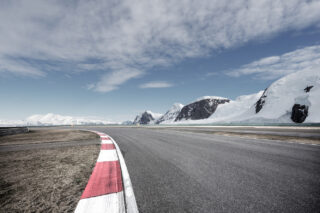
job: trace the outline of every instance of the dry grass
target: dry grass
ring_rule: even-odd
[[[91,145],[89,146],[82,146],[50,149],[48,150],[43,149],[34,151],[25,151],[0,153],[0,212],[73,212],[95,164],[99,149],[99,145]]]
[[[11,152],[0,152],[0,212],[73,212],[90,176],[99,152],[99,145],[83,145],[76,146]],[[60,143],[58,141],[76,141],[97,139],[97,135],[86,131],[53,129],[48,128],[46,129],[33,129],[30,133],[13,135],[1,137],[1,144],[24,144],[27,148],[28,144],[46,142]]]
[[[24,133],[13,135],[1,136],[0,139],[0,145],[20,144],[41,143],[50,142],[69,141],[90,140],[94,139],[98,139],[99,137],[97,134],[85,131],[68,129],[53,129],[48,128],[44,129],[31,129],[28,133]]]

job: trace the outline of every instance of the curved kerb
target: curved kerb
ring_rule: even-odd
[[[95,131],[92,131],[100,136],[101,142],[101,149],[95,166],[85,189],[75,210],[76,213],[138,213],[138,210],[129,174],[123,157],[118,145],[111,137],[104,133]]]

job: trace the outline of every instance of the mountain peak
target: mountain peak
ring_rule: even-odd
[[[165,114],[156,121],[156,124],[165,123],[170,123],[174,122],[174,121],[180,112],[181,110],[184,106],[183,104],[179,103],[175,103]]]
[[[147,110],[143,112],[136,116],[135,121],[134,119],[133,124],[144,124],[142,125],[148,124],[152,124],[162,116],[163,115],[159,113],[155,113],[149,110]]]

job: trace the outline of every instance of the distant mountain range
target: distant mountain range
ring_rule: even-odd
[[[239,124],[280,123],[320,123],[320,71],[310,70],[305,70],[290,74],[274,82],[266,89],[253,94],[240,96],[233,100],[227,98],[214,96],[205,96],[185,105],[176,102],[168,111],[163,114],[153,112],[149,110],[141,113],[132,121],[124,121],[122,125],[140,125],[191,124],[228,124],[232,123]],[[17,120],[13,121],[7,120],[0,120],[0,126],[40,126],[63,125],[97,125],[120,124],[95,118],[66,116],[49,113],[44,115],[33,115],[23,120]]]
[[[49,113],[47,114],[41,115],[39,114],[30,116],[27,118],[23,120],[0,120],[0,126],[43,126],[62,125],[103,125],[112,124],[112,122],[99,119],[84,117],[76,117],[60,115],[58,114]]]
[[[310,70],[305,70],[290,74],[276,81],[263,91],[253,94],[240,96],[235,100],[231,100],[227,98],[212,96],[204,96],[191,103],[184,105],[176,103],[163,115],[149,111],[146,111],[138,115],[132,123],[137,124],[196,124],[219,123],[320,123],[320,71]]]

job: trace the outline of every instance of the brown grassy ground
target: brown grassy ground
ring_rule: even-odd
[[[37,143],[51,142],[68,141],[74,141],[85,140],[98,139],[99,137],[97,134],[85,131],[68,129],[52,129],[48,128],[44,129],[41,128],[37,129],[31,129],[28,133],[24,133],[13,135],[1,136],[0,139],[0,145],[20,144]]]
[[[85,187],[94,166],[99,150],[99,145],[90,145],[86,146],[81,146],[23,151],[13,152],[0,152],[0,212],[73,212],[78,201]]]

